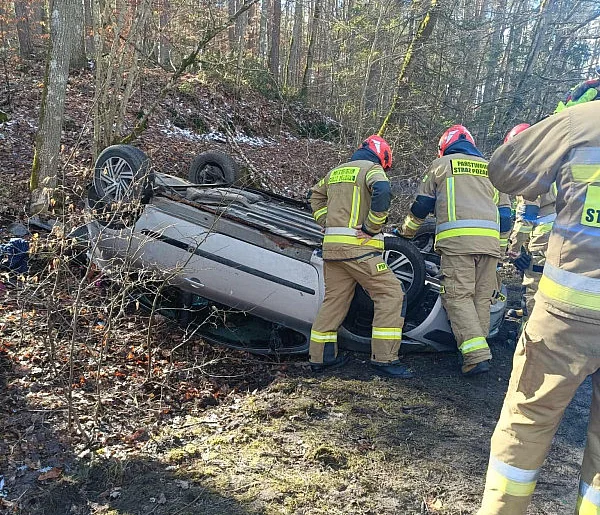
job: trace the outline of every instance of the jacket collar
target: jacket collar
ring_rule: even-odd
[[[459,140],[448,147],[445,151],[443,156],[460,153],[467,155],[481,157],[483,158],[483,154],[472,144],[466,140]]]

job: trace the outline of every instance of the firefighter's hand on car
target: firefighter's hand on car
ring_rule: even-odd
[[[399,226],[395,225],[397,226],[393,226],[391,231],[393,235],[402,238],[407,239],[411,239],[411,236],[407,236],[405,233],[405,229],[404,225]]]
[[[363,231],[362,225],[357,227],[355,227],[356,231],[356,237],[362,240],[360,244],[366,244],[373,236]]]

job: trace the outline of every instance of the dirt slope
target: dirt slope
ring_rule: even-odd
[[[50,318],[43,307],[24,309],[16,291],[7,289],[0,306],[0,513],[41,514],[181,515],[204,514],[475,514],[482,491],[490,439],[503,399],[511,367],[512,348],[507,341],[516,324],[509,322],[493,345],[493,370],[488,376],[463,380],[453,354],[411,354],[404,357],[418,375],[411,381],[383,380],[371,376],[363,355],[355,355],[351,365],[339,372],[313,378],[302,359],[262,359],[215,347],[194,339],[181,348],[182,331],[160,319],[152,336],[154,370],[149,380],[144,315],[133,312],[116,331],[101,369],[97,365],[104,319],[82,315],[80,331],[87,339],[76,348],[76,389],[72,400],[78,418],[68,431],[69,339],[57,334],[52,350],[45,336]],[[280,193],[299,196],[328,168],[346,157],[351,150],[329,142],[299,137],[299,125],[275,103],[256,97],[245,97],[243,102],[215,86],[195,86],[191,92],[168,99],[139,143],[162,171],[183,175],[195,154],[215,147],[232,153],[263,173],[268,184]],[[0,126],[0,214],[3,227],[23,213],[40,93],[40,66],[15,67],[11,74],[14,101],[10,121]],[[567,411],[534,497],[530,514],[565,514],[573,512],[588,409],[589,385],[584,385]],[[92,102],[91,75],[84,73],[72,78],[64,137],[63,168],[74,191],[89,178],[91,128],[87,120]],[[161,85],[161,77],[149,77],[141,94],[149,99]],[[73,302],[73,292],[65,288],[56,302],[67,306]],[[233,128],[234,144],[224,142],[218,128]],[[316,114],[294,110],[299,120]],[[204,133],[190,131],[194,124],[204,126]],[[107,295],[99,283],[98,296]]]

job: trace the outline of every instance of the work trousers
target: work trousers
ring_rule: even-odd
[[[587,376],[592,375],[592,401],[577,504],[573,509],[577,515],[600,514],[600,347],[598,343],[599,325],[569,319],[547,312],[543,303],[539,300],[522,333],[515,353],[511,378],[500,417],[491,441],[491,453],[482,505],[477,515],[525,515],[535,487],[539,470],[544,461],[565,409],[573,397],[577,389]]]
[[[324,261],[325,293],[323,302],[312,327],[309,353],[311,363],[322,363],[334,360],[337,355],[337,331],[346,316],[354,295],[356,283],[360,284],[368,293],[374,304],[374,314],[371,344],[371,361],[379,363],[391,363],[398,360],[398,354],[401,342],[404,319],[404,295],[402,284],[388,267],[380,255],[371,255],[357,260],[337,261]]]
[[[491,299],[497,284],[496,270],[498,258],[493,256],[477,254],[453,255],[442,253],[441,259],[442,287],[441,298],[463,359],[463,371],[468,370],[472,365],[491,359],[491,353],[486,338],[489,332]]]

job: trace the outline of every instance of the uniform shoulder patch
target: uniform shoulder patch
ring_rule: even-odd
[[[386,263],[378,263],[376,266],[376,268],[378,272],[382,272],[389,269]]]

